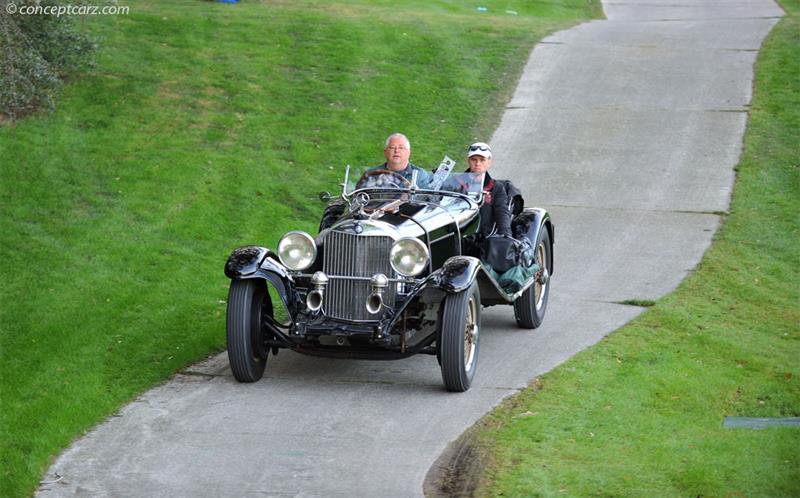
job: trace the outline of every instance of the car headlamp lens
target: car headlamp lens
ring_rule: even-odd
[[[401,238],[393,244],[390,254],[390,262],[392,267],[397,273],[408,277],[417,275],[424,271],[428,263],[429,257],[429,253],[427,248],[423,242],[416,238]]]
[[[278,255],[282,263],[290,270],[304,270],[308,268],[312,265],[316,258],[317,253],[315,241],[309,234],[299,231],[293,231],[284,235],[281,239],[278,245]]]

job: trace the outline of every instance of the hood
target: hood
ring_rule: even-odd
[[[394,213],[386,213],[377,217],[364,216],[357,211],[347,213],[331,227],[331,230],[364,235],[384,235],[396,240],[402,237],[422,237],[428,232],[456,223],[462,227],[478,215],[477,205],[473,206],[463,202],[458,206],[450,206],[446,208],[433,204],[408,202],[403,204]]]

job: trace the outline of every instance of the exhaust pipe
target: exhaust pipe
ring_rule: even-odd
[[[308,293],[306,301],[307,308],[311,311],[316,313],[321,309],[323,302],[324,292],[329,280],[326,274],[320,271],[316,271],[312,276],[311,281],[316,288]]]
[[[371,294],[369,295],[365,304],[367,311],[371,314],[376,314],[380,312],[383,306],[383,297],[382,295],[388,286],[389,282],[388,278],[383,273],[377,273],[371,279]]]

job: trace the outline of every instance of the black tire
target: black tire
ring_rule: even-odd
[[[481,312],[480,296],[477,282],[473,282],[470,288],[455,294],[448,295],[444,300],[440,323],[440,333],[439,350],[441,361],[441,370],[444,383],[448,391],[463,392],[469,389],[476,369],[479,346],[480,318]]]
[[[549,282],[549,276],[552,270],[552,258],[549,232],[546,227],[542,227],[541,234],[535,248],[535,262],[539,264],[541,268],[536,275],[536,280],[514,303],[514,313],[518,326],[527,329],[534,329],[540,326],[544,319],[547,305],[550,287]]]
[[[227,347],[230,366],[236,380],[240,382],[254,382],[259,380],[263,375],[267,360],[269,351],[266,345],[266,331],[264,325],[264,313],[271,313],[271,301],[264,281],[255,279],[233,280],[230,285],[227,306]]]

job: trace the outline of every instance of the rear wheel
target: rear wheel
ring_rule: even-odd
[[[476,369],[479,346],[480,318],[480,297],[477,282],[473,282],[469,289],[446,296],[440,321],[440,329],[441,335],[439,347],[439,354],[441,361],[441,369],[444,383],[448,391],[463,392],[469,389]]]
[[[534,282],[514,303],[514,312],[518,325],[523,328],[532,329],[539,327],[544,319],[549,293],[549,280],[552,267],[552,259],[549,232],[544,226],[536,246],[535,262],[539,264],[540,268],[536,273]]]
[[[267,334],[264,324],[264,314],[271,314],[271,301],[264,281],[256,279],[246,280],[233,280],[229,290],[227,308],[227,345],[229,361],[234,376],[238,382],[254,382],[260,379],[263,375],[269,351],[266,344]]]

